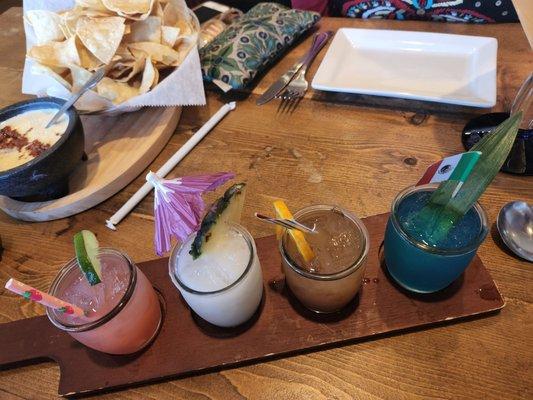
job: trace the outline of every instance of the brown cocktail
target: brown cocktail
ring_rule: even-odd
[[[361,221],[354,215],[339,207],[324,205],[306,207],[295,214],[293,219],[309,227],[313,227],[318,233],[305,235],[306,239],[314,253],[314,257],[310,260],[306,260],[298,250],[288,231],[284,232],[280,240],[279,247],[282,257],[282,263],[287,283],[290,289],[300,302],[312,311],[326,313],[338,311],[349,303],[357,294],[361,284],[366,260],[369,248],[369,238],[367,230]]]

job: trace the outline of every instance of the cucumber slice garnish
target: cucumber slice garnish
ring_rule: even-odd
[[[75,234],[74,239],[74,244],[77,261],[80,268],[87,280],[91,286],[95,285],[101,282],[101,265],[97,256],[98,254],[99,244],[95,234],[87,230],[83,230]]]

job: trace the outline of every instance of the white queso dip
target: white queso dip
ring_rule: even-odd
[[[0,171],[8,170],[24,164],[37,157],[57,142],[64,133],[67,128],[69,119],[67,114],[63,114],[57,122],[46,130],[45,127],[59,109],[53,108],[48,108],[46,109],[32,110],[19,114],[0,123]]]

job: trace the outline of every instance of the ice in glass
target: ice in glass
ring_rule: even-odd
[[[263,291],[263,283],[261,269],[254,241],[250,234],[241,226],[229,223],[227,228],[217,234],[217,239],[210,243],[209,250],[196,259],[190,253],[191,245],[197,234],[193,235],[178,248],[174,248],[169,261],[169,273],[173,282],[193,311],[205,320],[220,327],[233,327],[241,324],[250,319],[259,306]]]
[[[295,220],[309,227],[314,227],[318,233],[304,235],[314,254],[314,258],[308,261],[303,258],[287,230],[283,234],[279,243],[279,247],[282,257],[282,264],[287,284],[294,295],[308,308],[313,311],[326,313],[338,311],[349,303],[356,295],[361,285],[365,264],[369,249],[369,238],[367,230],[361,221],[351,213],[336,206],[318,205],[305,208],[294,214]]]
[[[413,225],[416,220],[410,217],[418,212],[426,205],[437,186],[432,184],[407,188],[398,194],[392,205],[392,210],[385,233],[384,250],[386,265],[391,276],[403,287],[414,292],[429,293],[440,290],[448,286],[462,274],[469,264],[488,232],[487,216],[481,206],[477,203],[457,222],[444,239],[432,246],[427,236],[431,234]]]
[[[86,313],[86,317],[78,317],[47,308],[47,314],[51,322],[57,327],[67,332],[78,341],[93,349],[112,354],[126,354],[133,353],[148,345],[156,335],[161,321],[161,310],[158,297],[147,278],[127,256],[114,249],[100,248],[97,256],[101,264],[101,283],[91,286],[81,270],[76,259],[72,260],[63,267],[53,282],[49,292],[52,295],[82,308]]]

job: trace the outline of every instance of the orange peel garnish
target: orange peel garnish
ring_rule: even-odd
[[[288,229],[289,234],[294,241],[300,254],[306,262],[309,262],[315,258],[315,254],[305,238],[305,236],[303,232],[293,229]],[[293,220],[293,216],[284,201],[280,200],[276,200],[273,204],[275,209],[276,214],[278,218]],[[283,227],[278,230],[276,227],[276,236],[281,237]]]

